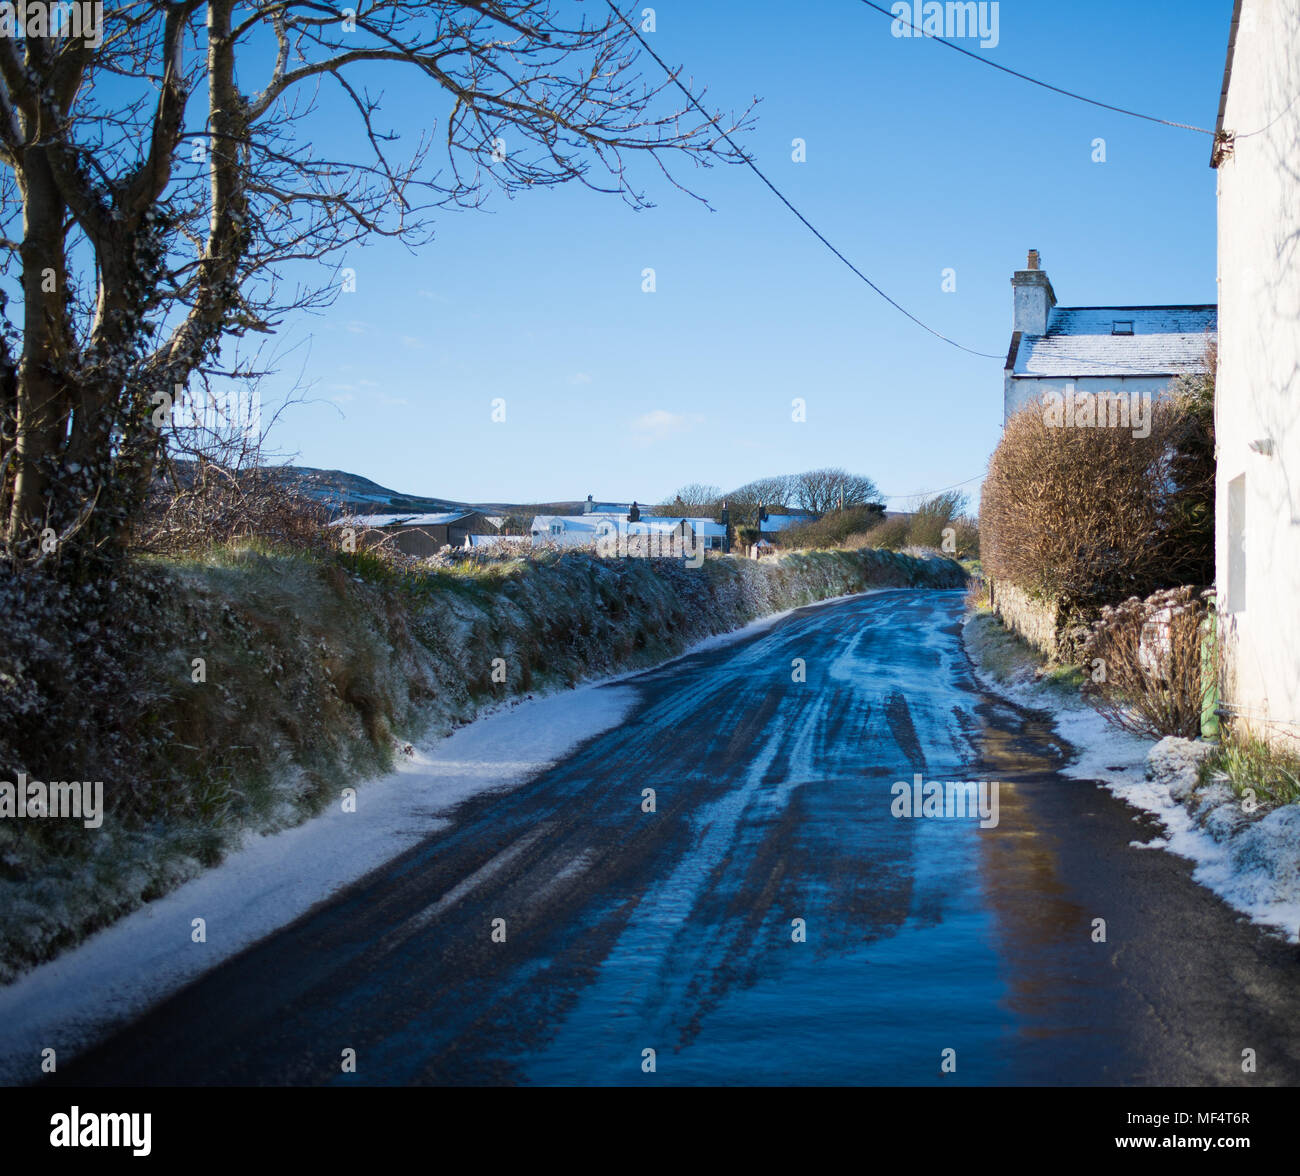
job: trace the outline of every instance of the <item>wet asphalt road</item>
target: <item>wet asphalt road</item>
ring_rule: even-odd
[[[936,1084],[1293,1084],[1300,1081],[1300,961],[1296,949],[1258,931],[1190,879],[1190,865],[1161,851],[1132,848],[1157,832],[1147,819],[1097,786],[1055,774],[1069,754],[1043,720],[979,689],[960,643],[961,593],[892,591],[797,613],[741,643],[692,656],[635,679],[642,701],[628,720],[523,787],[466,802],[452,825],[184,990],[58,1073],[69,1084]],[[919,772],[926,780],[999,781],[999,822],[895,819],[889,788]],[[1257,1073],[1242,1074],[1242,1049],[1257,1051]],[[342,1050],[356,1050],[357,1073],[341,1073]],[[956,1072],[941,1073],[943,1050],[955,1051]],[[1092,942],[1096,918],[1106,919],[1106,943]],[[643,789],[654,789],[656,812],[643,812]]]

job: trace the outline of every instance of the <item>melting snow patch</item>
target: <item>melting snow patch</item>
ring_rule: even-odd
[[[1182,800],[1189,796],[1197,781],[1197,770],[1200,762],[1214,750],[1213,745],[1203,742],[1170,736],[1160,740],[1151,748],[1147,758],[1147,770],[1151,778],[1166,785],[1175,799]]]
[[[1223,784],[1196,789],[1197,765],[1213,746],[1197,741],[1168,737],[1158,741],[1116,730],[1082,699],[1072,703],[1026,675],[1002,683],[980,667],[974,648],[968,644],[977,677],[984,687],[1026,707],[1051,713],[1058,732],[1079,754],[1061,773],[1073,778],[1098,781],[1119,798],[1159,819],[1165,835],[1145,843],[1131,842],[1135,848],[1161,848],[1195,863],[1193,878],[1257,924],[1279,931],[1289,942],[1300,942],[1300,805],[1287,805],[1258,818],[1244,814],[1239,799]]]

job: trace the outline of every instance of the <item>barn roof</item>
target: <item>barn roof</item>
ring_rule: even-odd
[[[348,526],[378,529],[399,526],[431,526],[448,525],[472,516],[476,512],[468,511],[416,514],[387,514],[347,516],[333,521],[330,526]]]

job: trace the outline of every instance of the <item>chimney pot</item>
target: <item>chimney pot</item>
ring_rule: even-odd
[[[1040,269],[1040,255],[1038,249],[1030,249],[1028,252],[1028,259],[1027,268],[1032,271]]]

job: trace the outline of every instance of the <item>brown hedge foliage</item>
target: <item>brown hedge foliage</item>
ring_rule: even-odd
[[[1182,570],[1195,561],[1185,535],[1172,525],[1186,499],[1173,471],[1187,428],[1186,416],[1171,401],[1157,400],[1151,406],[1150,435],[1136,438],[1130,428],[1052,426],[1041,406],[1030,406],[1011,418],[990,461],[980,509],[980,542],[984,568],[992,578],[1006,580],[1035,595],[1085,608],[1147,594],[1180,581]]]
[[[776,535],[779,547],[790,549],[811,548],[831,548],[843,545],[850,536],[865,531],[881,522],[883,518],[883,509],[869,505],[860,505],[828,513],[814,521],[793,527]]]
[[[1157,592],[1145,600],[1134,598],[1114,607],[1103,608],[1081,650],[1086,672],[1090,673],[1084,689],[1097,698],[1103,716],[1116,727],[1154,738],[1170,735],[1195,739],[1200,733],[1202,708],[1209,683],[1204,672],[1202,646],[1207,606],[1191,586]]]

